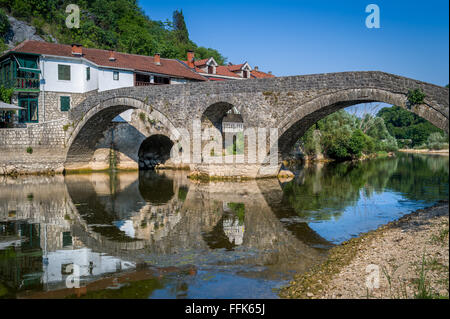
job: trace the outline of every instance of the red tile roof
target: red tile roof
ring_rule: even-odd
[[[216,75],[219,75],[231,77],[240,78],[240,76],[239,76],[234,73],[230,71],[228,66],[222,66],[218,65],[220,66],[216,66]],[[205,74],[206,77],[209,74],[197,67],[195,67],[195,71],[201,74]],[[182,61],[183,63],[187,65],[187,61]],[[210,59],[204,59],[202,60],[198,60],[201,61],[208,60]],[[201,65],[205,65],[203,64],[198,64]],[[197,63],[194,64],[197,65]]]
[[[197,60],[199,61],[194,61],[194,65],[197,66],[201,66],[206,65],[206,62],[211,58],[205,58],[207,59]]]
[[[241,70],[241,68],[246,64],[244,63],[236,65],[229,65],[228,68],[229,70],[233,72],[233,71],[237,71]]]
[[[161,65],[155,65],[153,57],[140,55],[123,53],[119,52],[114,52],[115,61],[109,60],[111,51],[83,47],[83,58],[84,58],[100,66],[149,72],[202,81],[206,80],[205,78],[191,70],[178,61],[173,59],[165,59],[161,58]],[[15,47],[12,51],[17,52],[41,54],[68,57],[73,57],[71,45],[56,44],[45,42],[28,40]]]
[[[228,66],[217,66],[216,69],[216,74],[219,75],[234,77],[240,78],[240,76],[239,76],[234,73],[230,71]]]
[[[272,74],[259,71],[252,70],[251,72],[251,76],[253,76],[255,78],[269,78],[276,77]]]

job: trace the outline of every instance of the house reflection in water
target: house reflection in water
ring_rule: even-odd
[[[134,268],[135,264],[97,252],[85,247],[76,237],[72,237],[70,232],[63,229],[56,230],[54,225],[40,224],[32,224],[24,221],[0,222],[0,279],[10,287],[19,290],[42,288],[46,290],[65,288],[67,277],[73,273],[73,267],[78,266],[81,281],[92,279],[106,273],[111,273]]]
[[[231,243],[237,246],[242,245],[243,241],[245,228],[244,223],[245,209],[245,205],[242,203],[229,203],[223,202],[223,210],[226,215],[223,219],[223,229],[225,234],[228,238]]]

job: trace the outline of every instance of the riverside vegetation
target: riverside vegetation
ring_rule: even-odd
[[[384,155],[396,151],[400,148],[416,148],[437,150],[448,149],[448,135],[422,118],[398,106],[382,108],[376,115],[367,113],[360,117],[343,110],[334,113],[319,121],[311,127],[297,143],[295,148],[297,154],[307,159],[325,159],[341,161],[358,159],[373,155]]]

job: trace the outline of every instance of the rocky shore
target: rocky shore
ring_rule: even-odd
[[[432,207],[416,211],[384,226],[343,243],[331,249],[328,259],[323,263],[313,268],[307,273],[297,275],[288,287],[283,288],[279,293],[282,298],[333,299],[398,298],[449,298],[449,207],[447,201],[439,203]]]

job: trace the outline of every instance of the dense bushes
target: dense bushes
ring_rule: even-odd
[[[364,154],[370,154],[384,151],[388,152],[397,150],[397,144],[395,139],[390,135],[385,126],[383,119],[368,115],[361,119],[345,111],[341,110],[317,122],[314,126],[310,128],[300,140],[300,150],[306,155],[314,155],[322,154],[330,158],[337,160],[347,160],[361,157]]]
[[[425,148],[433,150],[449,149],[449,142],[448,135],[439,133],[440,132],[435,132],[433,133],[432,133],[428,136],[426,144],[421,146],[420,148]]]
[[[381,109],[376,116],[383,118],[386,124],[386,127],[390,134],[397,139],[401,148],[408,147],[412,148],[426,144],[428,137],[433,133],[437,132],[444,135],[444,132],[436,127],[426,120],[418,116],[413,113],[398,106],[394,106],[392,107],[388,107]]]

